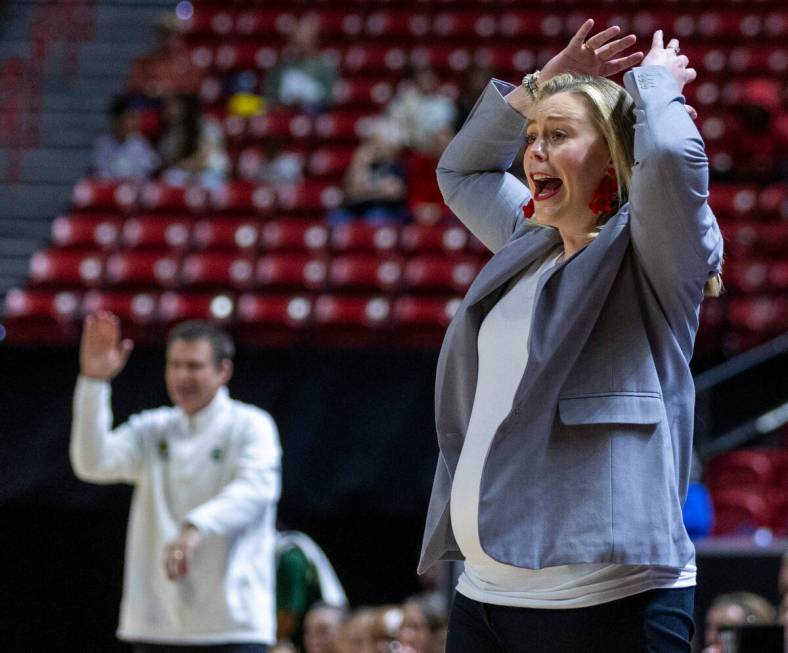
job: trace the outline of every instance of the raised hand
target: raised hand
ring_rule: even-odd
[[[637,52],[621,57],[616,56],[633,45],[637,38],[633,34],[610,41],[621,33],[621,28],[617,26],[610,27],[586,39],[593,28],[594,23],[593,19],[588,19],[581,26],[565,48],[555,56],[541,69],[540,83],[561,73],[567,72],[608,77],[640,63],[644,56],[642,52]]]
[[[83,376],[101,380],[111,380],[123,369],[134,344],[129,340],[120,340],[120,320],[110,312],[100,312],[94,315],[85,317],[80,347],[80,371]]]
[[[674,38],[670,40],[667,46],[664,46],[663,30],[657,30],[653,36],[651,49],[643,60],[642,65],[654,65],[664,67],[670,71],[681,91],[686,84],[696,80],[697,74],[696,69],[688,67],[689,61],[688,56],[680,55],[679,40]],[[685,105],[687,111],[693,119],[697,118],[697,113],[691,106]]]

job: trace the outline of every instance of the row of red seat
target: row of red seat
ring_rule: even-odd
[[[203,287],[245,289],[253,288],[318,290],[329,288],[344,292],[360,289],[367,290],[393,291],[404,289],[410,292],[465,292],[486,260],[482,257],[467,256],[448,258],[438,255],[422,255],[406,258],[390,255],[350,254],[331,257],[319,257],[289,252],[254,257],[224,252],[194,253],[181,257],[171,252],[142,249],[121,251],[106,256],[99,252],[48,250],[36,253],[30,260],[29,286],[54,288],[83,287],[188,288]]]
[[[199,7],[190,18],[181,23],[188,34],[220,37],[280,34],[285,35],[291,33],[300,17],[306,16],[317,22],[322,36],[329,39],[338,37],[367,38],[500,38],[524,38],[530,35],[551,38],[570,38],[588,16],[594,18],[598,27],[616,24],[641,36],[650,36],[659,27],[682,38],[781,38],[786,32],[785,10],[752,7],[717,9],[685,5],[679,10],[671,6],[640,8],[576,10],[568,12],[545,9],[513,7],[504,10],[477,4],[475,8],[455,9],[439,8],[435,11],[410,8],[393,9],[374,7],[367,11],[357,8],[308,10],[264,8],[242,11]]]
[[[337,184],[318,179],[311,179],[299,184],[275,187],[246,181],[232,181],[210,190],[197,186],[180,187],[167,185],[161,182],[133,183],[85,178],[76,184],[73,193],[73,202],[76,209],[83,211],[110,211],[127,214],[141,211],[170,211],[195,214],[222,212],[247,212],[265,216],[304,212],[322,212],[341,205],[343,193]],[[760,187],[754,184],[715,184],[711,186],[709,200],[716,215],[721,219],[748,220],[756,218],[788,220],[788,183],[778,183],[767,187]],[[322,148],[316,151],[317,161],[311,159],[313,165],[330,169],[337,164],[332,157],[342,160],[348,151],[340,146],[334,154],[333,148]]]
[[[85,315],[100,310],[109,310],[124,320],[124,334],[134,339],[157,343],[172,324],[189,319],[200,319],[225,324],[242,342],[270,346],[288,345],[296,341],[312,344],[340,344],[358,346],[366,343],[390,346],[397,344],[436,347],[461,300],[456,296],[423,297],[404,295],[396,297],[361,295],[310,294],[214,293],[143,292],[139,293],[98,292],[11,290],[6,297],[5,322],[8,343],[30,344],[70,342],[78,336],[80,319]],[[334,335],[347,340],[330,340]]]
[[[480,255],[487,254],[486,248],[463,227],[458,225],[431,225],[417,224],[376,226],[362,222],[349,222],[330,227],[321,221],[289,220],[262,221],[256,218],[209,217],[196,221],[190,216],[157,215],[151,214],[124,219],[114,214],[75,213],[56,218],[52,226],[52,242],[58,249],[73,248],[113,250],[119,247],[135,249],[143,248],[181,252],[187,249],[197,249],[254,251],[261,248],[267,251],[288,250],[316,252],[327,250],[340,253],[352,251],[413,254],[435,252],[450,254],[470,253]]]
[[[520,74],[542,66],[561,49],[554,39],[542,46],[504,45],[482,45],[462,46],[445,44],[404,46],[375,43],[346,45],[322,49],[327,57],[335,62],[342,77],[369,76],[377,77],[407,72],[410,66],[430,66],[440,71],[459,73],[467,70],[473,65],[483,65],[501,73]],[[731,73],[739,75],[758,73],[784,75],[788,67],[788,51],[785,47],[764,45],[688,45],[681,48],[704,77],[715,75],[722,77]],[[207,71],[225,72],[230,70],[269,69],[279,61],[279,48],[266,39],[263,43],[250,40],[235,43],[203,44],[193,46],[191,57],[194,65]]]
[[[709,462],[704,473],[704,481],[711,491],[715,512],[715,534],[719,535],[751,532],[759,528],[769,528],[779,535],[788,535],[788,449],[769,450],[738,450],[721,455]]]

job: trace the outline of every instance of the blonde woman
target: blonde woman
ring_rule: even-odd
[[[662,31],[655,33],[649,54],[619,55],[636,41],[613,27],[590,37],[594,21],[587,21],[562,52],[517,87],[493,80],[438,164],[438,181],[447,204],[494,254],[467,293],[446,334],[436,373],[436,421],[440,451],[419,569],[447,559],[464,559],[449,625],[447,653],[592,652],[689,651],[693,633],[694,549],[682,522],[681,508],[689,479],[694,395],[689,367],[703,294],[718,292],[723,240],[707,202],[707,162],[702,142],[680,90],[696,76],[674,38],[664,47]],[[505,171],[523,145],[526,186]],[[604,78],[639,63],[625,78],[626,90]]]

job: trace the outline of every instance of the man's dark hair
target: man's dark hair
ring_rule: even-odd
[[[204,339],[210,341],[215,365],[219,366],[223,360],[233,360],[235,353],[235,347],[233,341],[227,333],[205,321],[192,320],[178,324],[172,328],[168,335],[167,342],[167,348],[176,340],[182,340],[190,342]]]
[[[122,95],[114,95],[109,106],[109,115],[113,120],[121,118],[126,112],[130,110],[130,105],[128,99]]]

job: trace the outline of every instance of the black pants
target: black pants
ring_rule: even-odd
[[[267,645],[258,643],[236,643],[217,645],[165,645],[155,644],[135,643],[133,646],[133,653],[267,653]]]
[[[693,611],[694,587],[677,589],[657,589],[596,606],[574,609],[535,609],[498,606],[476,602],[456,592],[450,616],[446,653],[689,653],[694,632]]]

